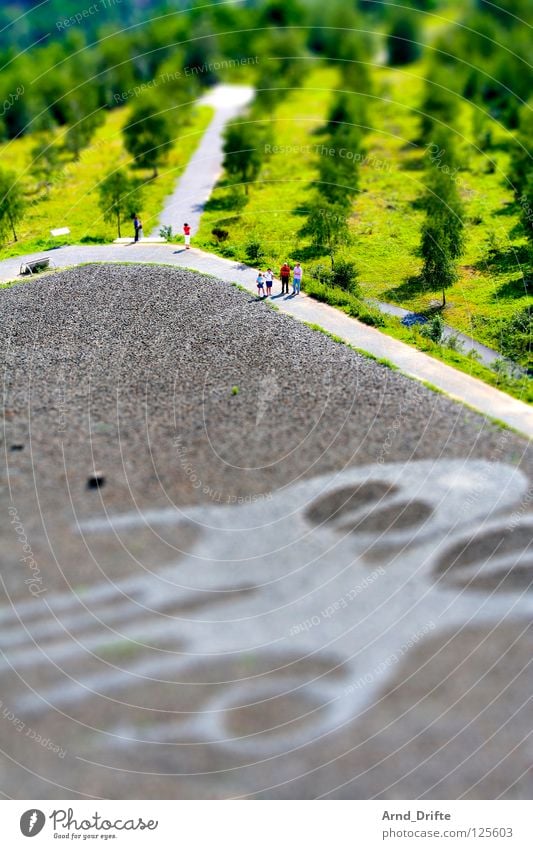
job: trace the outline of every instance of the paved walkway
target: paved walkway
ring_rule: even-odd
[[[481,413],[500,420],[529,437],[533,437],[533,408],[492,387],[368,326],[363,324],[330,306],[314,300],[303,294],[295,297],[275,296],[272,300],[279,309],[299,320],[315,324],[338,336],[351,345],[392,362],[406,374],[420,380],[427,381],[456,399],[473,407]],[[216,277],[225,281],[238,283],[255,294],[256,271],[248,266],[195,249],[186,251],[180,246],[170,244],[152,245],[123,245],[67,246],[49,252],[55,267],[60,268],[90,262],[113,262],[156,263],[187,267]],[[17,278],[20,264],[40,254],[34,254],[0,262],[0,283]]]
[[[190,223],[193,234],[197,231],[205,203],[209,198],[222,170],[223,156],[223,130],[226,124],[240,113],[253,97],[254,91],[252,87],[233,85],[219,85],[210,90],[199,102],[211,106],[215,109],[215,114],[200,143],[175,187],[174,191],[166,200],[159,224],[152,230],[152,235],[158,235],[161,225],[171,226],[174,233],[180,233],[184,222]]]

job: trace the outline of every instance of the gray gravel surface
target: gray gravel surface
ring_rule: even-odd
[[[135,528],[122,535],[77,533],[77,522],[139,510],[261,504],[267,517],[272,498],[297,483],[351,467],[412,462],[484,459],[517,467],[531,480],[531,451],[523,438],[494,426],[475,413],[275,311],[234,287],[181,269],[91,265],[1,291],[5,470],[1,482],[2,513],[7,520],[2,542],[3,617],[12,606],[24,628],[18,655],[7,645],[0,705],[0,789],[19,798],[152,797],[418,797],[528,797],[533,789],[527,772],[528,752],[518,744],[531,729],[524,707],[529,693],[525,668],[532,649],[529,632],[513,617],[497,628],[477,622],[460,636],[442,630],[432,634],[397,665],[373,708],[325,740],[318,735],[295,752],[250,753],[215,745],[183,745],[178,731],[162,734],[159,719],[174,710],[202,711],[202,703],[185,684],[152,683],[137,677],[109,695],[98,695],[101,676],[132,669],[145,650],[105,624],[105,604],[90,589],[139,578],[149,586],[152,574],[191,553],[205,529],[190,523]],[[61,642],[76,645],[76,605],[60,634],[49,610],[62,607],[55,599],[84,598],[97,620],[90,633],[108,635],[97,651],[53,663],[42,653]],[[260,652],[203,666],[216,695],[223,681],[267,675]],[[271,704],[260,697],[258,712],[231,720],[249,733],[269,727],[273,715],[302,718],[308,709],[295,698]],[[30,703],[24,695],[50,691],[58,685],[86,687],[87,697],[69,707]],[[309,666],[308,675],[324,675],[319,654]],[[525,496],[515,509],[527,519],[532,502]],[[96,471],[104,477],[104,486],[90,489],[88,481]],[[169,615],[175,615],[169,590]]]

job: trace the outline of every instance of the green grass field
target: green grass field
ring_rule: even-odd
[[[61,244],[77,244],[83,241],[108,242],[117,237],[116,226],[104,222],[98,203],[98,184],[108,171],[119,166],[131,166],[130,157],[123,147],[121,131],[129,112],[128,106],[106,113],[106,120],[97,130],[89,146],[82,151],[78,162],[63,155],[56,173],[52,175],[49,193],[29,170],[32,160],[31,152],[36,142],[35,134],[1,145],[0,151],[3,161],[18,173],[26,194],[28,204],[23,220],[18,228],[19,241],[6,244],[0,252],[0,259],[51,247],[58,242],[49,236],[49,229],[68,226],[72,232],[68,238],[61,237]],[[176,180],[186,165],[211,119],[213,111],[209,106],[199,106],[192,112],[187,123],[178,130],[175,141],[156,179],[151,179],[152,171],[133,169],[129,171],[144,182],[143,207],[139,211],[143,220],[145,236],[155,227],[165,198],[172,190]],[[122,235],[131,235],[131,226],[126,224]]]

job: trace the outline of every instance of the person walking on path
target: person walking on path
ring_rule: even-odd
[[[191,230],[190,226],[188,223],[184,223],[183,228],[184,237],[185,243],[185,249],[190,249],[190,241],[191,235],[190,237]]]
[[[258,293],[258,297],[263,298],[264,296],[264,283],[265,281],[263,273],[259,270],[258,275],[256,281]]]
[[[290,277],[290,273],[291,269],[289,264],[286,262],[280,267],[280,277],[282,286],[282,290],[281,294],[288,294],[288,289]]]
[[[293,287],[292,294],[300,294],[301,283],[303,272],[300,263],[297,263],[294,268],[293,273]]]
[[[266,296],[269,297],[272,293],[273,273],[271,268],[268,268],[264,275],[265,279],[266,287]]]
[[[138,242],[139,240],[143,238],[143,227],[142,222],[137,213],[135,213],[133,218],[134,232],[134,242]]]

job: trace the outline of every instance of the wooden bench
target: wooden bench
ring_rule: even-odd
[[[50,257],[42,257],[32,260],[30,260],[25,263],[21,264],[20,269],[20,275],[37,273],[44,270],[49,267],[50,263]]]

